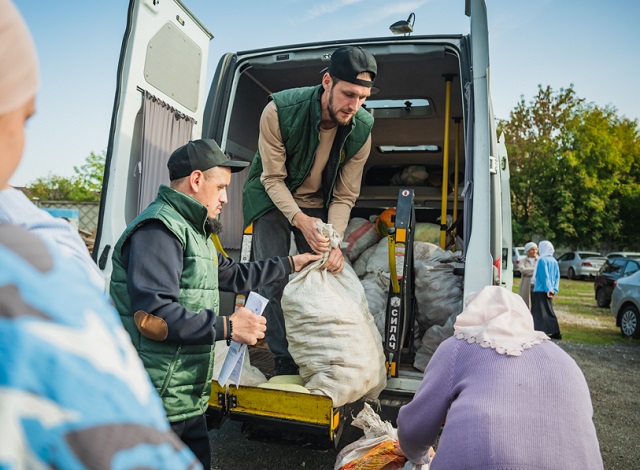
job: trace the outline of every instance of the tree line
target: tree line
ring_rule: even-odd
[[[106,151],[99,153],[92,152],[85,159],[84,165],[78,166],[74,166],[74,176],[70,177],[64,177],[51,174],[45,177],[40,177],[31,182],[26,186],[32,199],[37,198],[41,200],[54,201],[64,200],[67,201],[99,201],[101,194],[105,167]]]
[[[637,120],[620,117],[613,106],[597,106],[577,96],[572,86],[555,91],[550,87],[539,86],[537,94],[527,103],[523,97],[511,112],[509,118],[498,122],[498,131],[504,134],[510,164],[511,182],[511,196],[514,244],[520,245],[532,240],[549,239],[556,246],[571,249],[595,249],[603,251],[640,248],[640,143]]]

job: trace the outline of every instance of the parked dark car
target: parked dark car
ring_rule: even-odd
[[[616,286],[613,291],[611,305],[611,311],[616,318],[616,326],[619,326],[623,337],[630,337],[640,339],[640,270],[634,274],[620,279],[616,282]]]
[[[619,279],[630,275],[640,270],[640,259],[634,258],[619,257],[613,258],[607,260],[598,273],[595,278],[594,283],[595,298],[599,307],[604,308],[609,307],[613,290],[615,286],[615,282]]]
[[[640,252],[611,252],[606,255],[606,258],[610,259],[615,258],[625,257],[632,258],[640,258]]]

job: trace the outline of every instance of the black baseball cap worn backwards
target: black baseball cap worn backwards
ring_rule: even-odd
[[[372,88],[377,74],[377,64],[375,59],[372,54],[357,46],[342,46],[335,50],[331,56],[331,61],[329,67],[325,70],[338,79],[359,85]],[[369,72],[373,80],[364,80],[356,77],[363,72]]]
[[[250,164],[249,162],[234,160],[228,158],[213,139],[199,139],[190,142],[176,149],[169,158],[167,165],[169,172],[169,176],[171,181],[188,176],[194,171],[198,170],[204,171],[217,166],[229,167],[233,173],[240,171]]]

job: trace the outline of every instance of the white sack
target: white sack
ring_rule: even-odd
[[[463,304],[463,288],[462,277],[453,273],[455,267],[461,267],[461,254],[442,250],[438,248],[427,260],[415,260],[414,264],[415,280],[415,297],[418,309],[417,321],[420,327],[421,334],[433,325],[443,325],[452,314],[461,312]]]
[[[374,273],[381,272],[390,273],[389,260],[389,248],[388,246],[389,242],[387,236],[378,242],[373,253],[368,260],[366,269],[366,273]]]
[[[425,332],[417,349],[413,365],[415,368],[424,372],[428,363],[438,347],[442,342],[453,335],[454,331],[454,322],[450,318],[443,326],[437,325],[432,326]]]
[[[382,338],[384,334],[386,320],[386,311],[389,285],[390,283],[390,277],[389,273],[380,272],[376,273],[369,273],[361,282],[364,289],[370,313],[373,317],[376,326]]]
[[[320,260],[311,264],[290,280],[283,292],[282,302],[290,353],[300,369],[299,373],[312,393],[325,395],[331,397],[335,408],[361,399],[376,399],[386,385],[385,360],[382,347],[382,340],[369,311],[363,287],[352,268],[346,263],[342,272],[336,275],[320,268],[324,261]]]
[[[367,267],[369,259],[375,254],[378,245],[373,245],[365,250],[352,265],[355,272],[357,276],[361,278],[364,277],[367,272]],[[386,241],[386,237],[384,240]]]

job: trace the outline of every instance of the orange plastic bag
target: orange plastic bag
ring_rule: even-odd
[[[339,470],[392,470],[401,469],[407,461],[406,457],[398,455],[394,450],[395,446],[397,445],[397,441],[387,439],[369,450],[365,453],[340,467]]]

